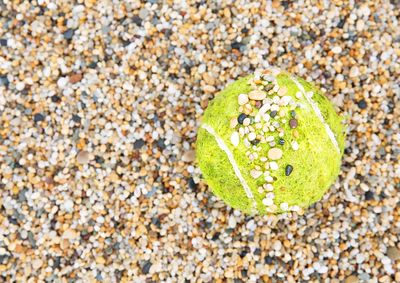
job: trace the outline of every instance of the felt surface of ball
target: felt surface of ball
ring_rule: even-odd
[[[259,72],[236,81],[225,88],[210,102],[203,116],[196,143],[196,156],[201,171],[212,192],[232,207],[249,214],[280,213],[290,211],[301,211],[322,198],[339,174],[345,139],[345,127],[340,116],[336,113],[332,104],[314,85],[302,79],[276,69],[272,69]]]

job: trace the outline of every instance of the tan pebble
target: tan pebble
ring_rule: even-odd
[[[285,115],[285,112],[282,108],[279,112],[279,116],[282,117],[286,116]]]
[[[293,137],[298,138],[299,136],[299,132],[297,130],[293,130],[293,134],[292,132],[293,136]]]
[[[239,105],[245,105],[249,100],[248,95],[246,94],[240,94],[239,93],[238,100]]]
[[[96,258],[96,263],[101,264],[105,264],[106,261],[105,261],[104,257],[101,256]]]
[[[359,281],[358,277],[357,277],[353,275],[349,276],[344,280],[344,283],[358,283]]]
[[[394,247],[391,247],[387,248],[387,255],[390,259],[394,261],[400,259],[400,250],[397,248],[393,246]]]
[[[279,96],[284,96],[287,92],[288,91],[286,87],[284,86],[280,88],[277,93],[278,93]]]
[[[396,273],[395,276],[395,282],[400,282],[400,271]]]
[[[237,126],[238,122],[236,117],[233,117],[230,121],[230,128],[235,128]]]
[[[262,100],[266,98],[266,93],[262,91],[258,90],[254,90],[249,93],[249,98],[253,100]]]
[[[216,88],[215,87],[210,85],[205,85],[203,89],[205,93],[212,93],[216,91]]]
[[[68,229],[63,233],[62,238],[65,239],[69,240],[74,239],[78,237],[78,233],[74,230],[72,229]]]
[[[282,150],[278,148],[273,148],[268,151],[268,158],[272,160],[277,160],[281,158],[283,154]]]
[[[83,76],[82,75],[81,73],[75,73],[77,74],[72,74],[69,78],[70,83],[72,83],[73,84],[81,81]]]
[[[86,151],[80,151],[77,156],[77,162],[83,165],[83,164],[87,164],[89,161],[89,153]]]
[[[191,162],[195,160],[195,152],[194,150],[190,150],[186,152],[185,152],[182,157],[182,161],[187,162]]]
[[[243,113],[246,113],[244,114],[248,115],[253,112],[251,111],[253,110],[251,105],[249,104],[245,104],[243,108]]]

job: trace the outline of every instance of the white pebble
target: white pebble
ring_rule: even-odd
[[[291,100],[293,98],[290,96],[283,96],[280,101],[280,104],[284,106],[287,106]]]
[[[296,141],[292,141],[291,144],[293,150],[297,151],[299,149],[299,145]]]
[[[333,53],[335,54],[339,54],[342,50],[343,49],[339,46],[335,46],[332,50]]]
[[[264,198],[262,201],[262,203],[266,206],[270,206],[274,204],[273,199],[268,198]]]
[[[256,134],[254,132],[250,132],[252,133],[249,133],[248,137],[249,141],[252,141],[256,139]]]
[[[238,104],[241,105],[245,105],[249,100],[248,95],[246,94],[239,94],[238,99]]]
[[[236,132],[233,132],[230,139],[231,139],[231,142],[234,147],[237,147],[239,143],[239,133],[235,131]]]
[[[16,88],[18,91],[22,91],[25,87],[25,86],[24,82],[19,82],[16,84]]]
[[[283,202],[283,203],[280,204],[280,208],[284,211],[286,211],[290,208],[289,207],[288,203]]]
[[[66,77],[62,77],[58,79],[57,84],[60,89],[61,89],[65,88],[68,82],[68,79]]]
[[[250,175],[255,179],[259,178],[262,174],[262,172],[254,169],[253,168],[250,172]]]
[[[279,169],[277,168],[279,168],[277,163],[273,161],[269,163],[269,165],[270,169],[275,171]]]

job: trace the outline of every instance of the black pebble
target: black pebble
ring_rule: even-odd
[[[243,113],[241,113],[238,117],[237,119],[239,124],[243,124],[244,119],[247,118],[247,115]]]
[[[294,118],[296,117],[296,113],[293,109],[291,112],[290,110],[291,117]]]
[[[0,39],[0,46],[4,47],[7,46],[8,41],[6,40],[8,39]]]
[[[9,85],[9,81],[6,75],[0,75],[0,86],[3,86],[8,87]]]
[[[96,155],[95,158],[96,163],[103,164],[104,162],[105,161],[103,157]]]
[[[365,200],[370,201],[368,200],[373,200],[374,198],[374,193],[371,191],[366,191],[364,197],[365,195]]]
[[[289,122],[290,129],[291,127],[292,129],[297,128],[298,125],[298,121],[297,120],[293,118],[294,119],[290,119]]]
[[[285,140],[282,138],[279,139],[279,144],[282,145],[286,144],[285,143]]]
[[[346,20],[347,19],[341,19],[338,24],[337,27],[342,29],[344,27]]]
[[[236,42],[236,41],[231,44],[232,49],[235,49],[240,50],[240,46],[241,47],[245,45],[241,42]]]
[[[61,100],[61,98],[59,96],[55,95],[51,97],[51,101],[55,103],[62,101]]]
[[[256,145],[260,143],[260,140],[259,139],[255,139],[251,141],[251,143],[252,145]]]
[[[271,111],[270,114],[271,117],[273,118],[277,115],[278,111]]]
[[[38,113],[34,115],[34,122],[37,122],[44,121],[45,117],[40,113]]]
[[[273,258],[267,255],[267,256],[264,257],[264,260],[265,264],[272,264],[273,262]]]
[[[221,234],[220,232],[216,232],[213,236],[211,240],[214,241],[218,240]]]
[[[194,182],[193,178],[189,178],[188,184],[190,189],[192,189],[192,190],[197,188],[197,184]]]
[[[72,116],[72,120],[77,123],[80,123],[81,121],[81,117],[80,117],[77,115],[73,114]]]
[[[358,102],[358,107],[361,109],[366,109],[367,108],[367,104],[365,100],[363,99]]]
[[[293,166],[289,165],[287,165],[285,169],[285,175],[288,176],[292,173],[293,169]]]
[[[132,22],[136,24],[137,26],[141,26],[142,24],[142,19],[138,16],[136,15],[132,17]]]
[[[72,29],[67,29],[69,30],[65,31],[63,35],[66,40],[71,40],[73,38],[74,34],[74,30]]]
[[[162,150],[164,150],[166,148],[165,141],[164,139],[158,139],[157,142],[157,146]]]
[[[138,139],[140,140],[136,140],[134,143],[134,149],[139,149],[145,145],[145,141],[142,139]]]
[[[88,68],[93,69],[95,69],[97,66],[97,62],[93,62],[95,61],[91,62],[88,66]]]
[[[142,271],[144,274],[148,274],[152,265],[153,264],[149,261],[145,261],[142,266]]]

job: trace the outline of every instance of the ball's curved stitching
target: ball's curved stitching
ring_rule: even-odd
[[[220,149],[225,152],[232,166],[236,176],[239,180],[246,194],[246,195],[252,202],[253,207],[252,208],[253,212],[257,211],[256,206],[257,204],[253,194],[250,188],[245,179],[244,179],[236,162],[231,151],[229,149],[224,142],[221,137],[219,137],[215,131],[211,126],[207,124],[203,124],[202,127],[204,129],[210,134],[213,136],[217,143]]]
[[[334,134],[330,127],[329,126],[325,121],[318,106],[311,97],[308,96],[302,84],[293,76],[290,77],[293,83],[295,83],[300,92],[301,92],[308,102],[317,116],[324,126],[327,133],[330,139],[338,153],[340,154],[340,149]]]

